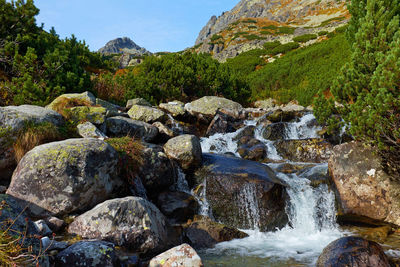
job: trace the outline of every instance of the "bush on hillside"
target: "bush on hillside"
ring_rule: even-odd
[[[268,54],[273,55],[282,54],[280,53],[284,54],[288,52],[298,48],[300,47],[299,43],[295,42],[289,42],[291,43],[282,44],[274,48],[269,51],[268,50]]]
[[[312,40],[317,39],[317,35],[315,34],[303,34],[305,35],[301,35],[294,38],[293,39],[294,42],[304,43],[309,41]]]
[[[230,68],[236,72],[240,73],[244,75],[247,75],[255,71],[257,66],[264,65],[265,63],[261,56],[265,55],[266,51],[262,49],[256,49],[245,52],[244,52],[233,58],[228,59],[226,63]]]

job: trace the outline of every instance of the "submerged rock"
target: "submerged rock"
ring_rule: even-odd
[[[186,244],[181,245],[173,248],[153,258],[149,263],[149,267],[160,267],[158,266],[169,267],[179,266],[188,267],[202,267],[203,264],[201,259],[196,252],[190,245]]]
[[[341,209],[341,213],[345,215],[360,216],[364,216],[373,219],[400,225],[400,182],[386,174],[383,169],[380,158],[375,150],[360,143],[354,142],[348,143],[336,146],[333,150],[332,156],[329,161],[329,172],[336,187],[339,195],[338,199]]]
[[[95,267],[110,267],[119,266],[119,260],[116,253],[114,244],[109,242],[99,241],[83,241],[76,243],[64,250],[57,254],[55,258],[55,266],[66,267],[75,266],[84,267],[88,266]]]
[[[215,219],[229,226],[244,229],[248,229],[254,227],[259,227],[262,231],[275,229],[286,225],[288,219],[285,210],[285,186],[268,166],[255,162],[232,157],[210,154],[203,154],[203,167],[196,172],[193,183],[198,184],[205,182],[206,190],[206,196]],[[249,203],[255,207],[251,210],[246,209]]]
[[[55,142],[39,146],[30,151],[23,157],[13,175],[11,183],[6,193],[30,203],[29,210],[35,214],[40,214],[44,211],[47,211],[54,215],[65,215],[72,212],[88,209],[110,197],[116,188],[122,186],[123,182],[119,177],[117,172],[118,156],[117,152],[108,144],[98,139],[88,138],[83,139],[71,139],[59,142]]]
[[[220,223],[214,222],[210,218],[202,216],[195,216],[194,221],[190,221],[187,225],[184,226],[184,235],[183,239],[197,249],[210,248],[214,247],[217,243],[248,237],[246,233],[240,231],[234,228],[228,227]]]
[[[372,266],[387,267],[391,266],[388,259],[380,245],[372,241],[369,241],[362,238],[349,236],[341,238],[329,244],[323,251],[319,258],[318,257],[317,267],[351,266],[354,267],[365,267]]]
[[[171,139],[164,145],[164,150],[168,157],[177,161],[181,167],[185,170],[192,170],[196,168],[201,165],[202,159],[202,151],[200,142],[199,138],[193,135],[181,135]]]
[[[167,247],[170,242],[167,232],[167,223],[163,214],[151,203],[143,198],[135,197],[124,197],[126,198],[108,200],[98,205],[94,208],[79,216],[72,222],[68,228],[68,233],[76,234],[85,238],[91,238],[104,240],[113,242],[114,244],[128,248],[136,252],[145,253],[156,253]]]

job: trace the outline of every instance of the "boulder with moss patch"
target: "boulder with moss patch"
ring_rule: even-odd
[[[169,140],[164,146],[164,150],[168,157],[177,161],[184,170],[192,170],[200,166],[202,159],[202,151],[200,142],[199,138],[193,135],[180,135]]]
[[[179,101],[172,101],[174,102],[162,103],[159,106],[159,108],[167,112],[173,116],[174,117],[183,117],[186,113],[184,103]]]
[[[68,109],[67,111],[68,117],[72,120],[77,122],[84,121],[88,121],[94,124],[100,125],[101,124],[105,122],[107,110],[103,107],[98,107],[80,106],[76,106],[78,107],[73,107]]]
[[[186,111],[195,116],[205,118],[211,121],[217,113],[218,109],[224,109],[231,110],[237,113],[244,108],[240,104],[233,101],[221,97],[211,96],[206,96],[192,102],[186,104],[185,107]]]
[[[194,249],[190,245],[186,244],[181,245],[173,248],[153,258],[149,263],[149,267],[161,267],[159,266],[168,267],[180,266],[191,267],[202,267],[204,266],[201,259]]]
[[[34,214],[40,215],[47,211],[54,215],[65,215],[72,212],[86,210],[112,196],[114,191],[124,184],[118,173],[118,154],[110,145],[98,139],[86,138],[84,139],[71,139],[59,142],[55,142],[35,147],[24,156],[18,165],[14,173],[9,187],[6,193],[33,204],[28,209]]]
[[[143,121],[148,123],[152,123],[158,121],[163,122],[167,119],[167,115],[162,111],[158,109],[146,106],[137,105],[133,105],[128,112],[129,117],[134,120]]]
[[[322,163],[328,161],[332,153],[333,146],[328,142],[322,139],[305,139],[303,140],[279,140],[275,142],[275,146],[278,152],[283,158],[291,161],[300,162],[305,162]]]
[[[86,122],[78,125],[77,127],[79,135],[84,138],[107,138],[107,136],[98,129],[95,125],[90,122]]]
[[[157,136],[158,132],[157,128],[145,122],[134,120],[124,117],[119,116],[115,117],[109,118],[106,121],[107,135],[114,137],[123,137],[128,136],[143,140],[148,142],[153,140]]]
[[[90,238],[110,241],[119,246],[123,246],[137,252],[146,254],[159,252],[168,246],[170,241],[168,235],[168,226],[165,218],[157,208],[157,207],[145,199],[137,197],[127,197],[120,199],[114,199],[103,202],[91,210],[77,217],[70,225],[68,229],[68,233],[76,234],[85,238]]]
[[[129,109],[133,107],[131,106],[137,105],[151,107],[153,106],[146,100],[142,98],[134,98],[136,99],[131,99],[127,101],[126,108]]]
[[[91,105],[96,105],[96,98],[92,93],[85,91],[87,92],[79,93],[64,94],[59,96],[55,99],[48,105],[45,107],[49,109],[55,110],[55,108],[62,100],[63,102],[65,98],[69,99],[73,99],[80,100],[86,102]]]

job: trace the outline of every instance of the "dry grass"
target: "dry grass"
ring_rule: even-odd
[[[70,119],[70,114],[68,109],[73,107],[84,106],[89,106],[87,107],[93,106],[89,101],[82,99],[62,97],[61,97],[59,98],[58,98],[56,102],[52,104],[52,109],[57,112],[61,114],[64,118],[69,119]]]
[[[47,143],[64,139],[57,126],[47,122],[39,124],[30,123],[26,124],[24,128],[20,130],[16,141],[13,145],[13,147],[15,154],[15,158],[18,163],[26,153],[35,147],[39,145]]]

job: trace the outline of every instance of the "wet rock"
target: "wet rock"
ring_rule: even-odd
[[[56,126],[60,126],[64,124],[64,120],[62,116],[56,112],[42,107],[27,105],[20,106],[14,106],[0,107],[0,180],[9,180],[16,166],[15,153],[12,146],[16,139],[17,133],[22,130],[27,123],[38,123],[36,124],[47,122],[55,125]]]
[[[230,126],[229,123],[226,118],[222,115],[217,114],[211,122],[206,132],[206,136],[210,136],[214,135],[218,133],[225,133],[232,132],[235,130],[231,127],[228,126]]]
[[[367,230],[361,232],[361,236],[366,239],[381,243],[385,242],[385,241],[390,233],[392,232],[392,227],[388,225],[385,225],[387,226],[383,226],[374,228],[365,229]]]
[[[56,106],[62,101],[66,98],[69,99],[75,99],[82,100],[93,106],[96,105],[96,97],[91,93],[87,91],[83,93],[78,93],[64,94],[59,96],[49,104],[46,108],[54,110],[55,106]]]
[[[129,109],[128,113],[129,117],[134,120],[143,121],[148,123],[152,123],[158,121],[163,122],[167,119],[167,115],[162,111],[158,109],[146,106],[134,105]]]
[[[78,125],[77,127],[79,135],[84,138],[107,138],[107,136],[98,129],[95,125],[90,122],[86,122]]]
[[[233,141],[238,141],[243,137],[247,137],[251,138],[254,137],[254,133],[256,128],[255,126],[244,126],[241,131],[233,138]],[[243,141],[242,143],[239,144],[243,144]]]
[[[333,148],[331,144],[327,142],[322,139],[305,139],[301,140],[279,140],[275,142],[275,146],[278,152],[283,158],[291,161],[300,162],[307,162],[320,163],[327,162],[332,153]]]
[[[130,109],[133,107],[131,106],[137,105],[151,107],[153,106],[146,100],[142,98],[134,98],[136,99],[131,99],[127,101],[126,108],[126,109]]]
[[[218,110],[223,108],[232,110],[236,111],[244,109],[240,104],[224,98],[213,96],[206,96],[185,105],[185,109],[191,114],[197,117],[200,115],[206,118],[210,121],[216,114]]]
[[[171,139],[164,145],[164,149],[166,154],[170,158],[177,161],[183,170],[193,170],[201,165],[202,159],[202,150],[199,138],[193,135],[181,135]]]
[[[142,198],[136,197],[124,197],[126,198],[108,200],[98,205],[94,208],[79,216],[72,222],[68,228],[68,233],[76,234],[85,238],[99,239],[109,241],[119,246],[122,246],[135,252],[146,253],[155,253],[159,252],[166,247],[169,243],[167,231],[167,223],[163,214],[150,202]]]
[[[300,105],[299,105],[297,101],[292,101],[287,104],[282,106],[281,107],[282,111],[285,112],[302,112],[306,111],[306,108]]]
[[[181,245],[173,248],[153,258],[149,263],[149,267],[157,267],[161,266],[166,267],[180,266],[191,267],[202,267],[203,264],[201,259],[196,252],[190,245],[186,244]]]
[[[88,266],[95,267],[110,267],[119,266],[119,261],[115,250],[115,246],[111,243],[102,241],[81,241],[71,246],[57,254],[55,260],[55,266],[65,267],[76,266],[80,266],[84,267]]]
[[[266,126],[263,130],[263,135],[264,139],[273,141],[277,140],[281,140],[286,138],[286,129],[287,123],[281,122],[277,122],[279,123],[273,123]]]
[[[377,154],[376,150],[356,142],[352,142],[337,146],[333,150],[332,156],[329,161],[329,172],[336,187],[338,192],[339,198],[338,198],[341,209],[341,214],[347,215],[364,216],[373,219],[400,225],[400,204],[399,200],[400,192],[400,182],[394,179],[384,172],[381,159]]]
[[[158,197],[158,206],[163,214],[170,218],[173,223],[181,223],[185,222],[189,219],[192,219],[196,213],[199,207],[197,202],[193,196],[189,194],[184,192],[180,192],[176,191],[177,192],[165,192],[161,193]]]
[[[186,112],[185,110],[184,103],[179,101],[172,101],[174,102],[162,103],[159,106],[159,108],[167,112],[173,116],[174,117],[181,117],[185,116]]]
[[[101,124],[105,122],[107,110],[103,107],[78,106],[77,107],[73,107],[68,109],[68,114],[71,120],[77,122],[84,121],[88,121],[94,124],[100,125]]]
[[[119,116],[106,119],[107,135],[114,137],[121,137],[130,136],[135,138],[142,139],[147,142],[154,140],[158,133],[158,129],[156,127],[149,124],[145,122],[134,120],[124,117]]]
[[[244,159],[256,161],[261,161],[266,158],[267,152],[267,147],[260,141],[258,139],[252,138],[248,136],[244,136],[237,142],[241,145],[238,148],[238,152],[240,156]]]
[[[247,234],[238,230],[213,221],[210,218],[202,216],[195,216],[195,219],[184,226],[184,240],[190,244],[197,249],[210,248],[214,247],[218,243],[228,241],[235,239],[239,239],[244,238],[248,236]]]
[[[265,115],[265,119],[266,119],[274,123],[281,122],[289,122],[297,118],[298,117],[300,117],[305,114],[304,113],[299,111],[295,111],[287,110],[284,111],[280,108],[274,108],[274,109]]]
[[[262,231],[269,230],[273,230],[279,227],[283,227],[287,222],[287,216],[285,212],[285,193],[284,184],[279,180],[271,169],[267,166],[256,162],[225,156],[210,154],[203,154],[203,167],[195,172],[193,184],[199,184],[206,181],[206,196],[215,219],[229,226],[244,229],[248,229],[255,226],[256,222]],[[258,209],[257,214],[252,214],[246,217],[245,202],[252,202],[258,205]],[[255,219],[259,215],[259,220]]]
[[[76,211],[88,209],[110,197],[116,188],[122,186],[123,182],[118,176],[117,168],[118,160],[118,154],[110,145],[98,139],[86,138],[84,139],[71,139],[59,142],[55,142],[39,146],[30,151],[23,157],[13,175],[11,183],[7,191],[8,194],[33,204],[29,206],[28,210],[34,214],[41,215],[45,210],[54,215],[64,215]]]
[[[370,241],[357,237],[350,236],[341,238],[331,243],[324,249],[317,262],[317,267],[341,266],[364,267],[372,266],[389,267],[390,265],[389,261],[380,245],[372,241]]]

